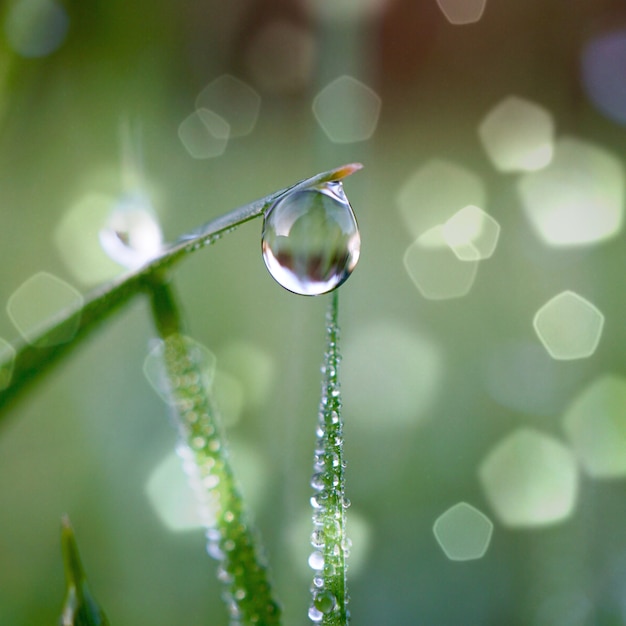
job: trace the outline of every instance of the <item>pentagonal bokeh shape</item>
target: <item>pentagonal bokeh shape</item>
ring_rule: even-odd
[[[371,88],[351,76],[343,75],[334,80],[321,90],[313,100],[312,109],[316,119],[322,129],[330,140],[335,143],[352,143],[367,140],[374,134],[377,125],[381,107],[381,99]]]
[[[179,138],[190,155],[196,159],[204,159],[217,157],[223,154],[227,146],[230,135],[230,126],[226,120],[213,111],[205,108],[200,108],[191,114],[180,123],[178,130]]]
[[[551,299],[538,310],[534,317],[533,324],[536,332],[541,342],[552,357],[559,360],[571,360],[589,357],[595,352],[600,340],[604,323],[604,316],[595,305],[573,291],[564,291]]]
[[[452,24],[457,25],[462,25],[474,23],[480,20],[484,12],[487,0],[437,0],[437,3],[448,21]]]
[[[477,261],[466,261],[460,260],[451,247],[446,243],[442,225],[427,231],[419,237],[406,250],[403,258],[406,271],[421,294],[426,298],[432,300],[439,300],[457,298],[464,296],[469,292],[475,280],[478,266]]]
[[[469,205],[486,206],[486,192],[484,184],[480,177],[464,167],[445,160],[433,159],[426,163],[407,179],[400,189],[397,196],[397,206],[405,224],[415,239],[426,231],[444,223],[460,210]]]
[[[613,478],[626,476],[626,378],[608,374],[595,380],[575,398],[565,413],[563,421],[564,428],[571,444],[587,473],[595,478]]]
[[[550,245],[565,246],[592,244],[614,236],[620,231],[623,220],[625,188],[623,168],[619,159],[604,148],[578,139],[565,137],[556,141],[552,162],[542,170],[525,174],[518,180],[518,188],[524,211],[540,238]]]
[[[16,353],[12,345],[4,339],[0,338],[0,391],[1,391],[9,386],[13,372]]]
[[[479,125],[478,133],[485,150],[495,168],[501,172],[533,171],[547,166],[552,159],[554,151],[554,122],[550,113],[538,104],[516,96],[508,96],[491,109]]]
[[[252,87],[243,81],[229,74],[224,74],[211,82],[199,93],[196,99],[196,110],[209,110],[220,119],[226,122],[230,137],[238,137],[247,135],[253,131],[257,121],[261,104],[261,97]]]
[[[472,261],[488,259],[493,255],[497,244],[500,232],[500,226],[496,220],[480,208],[473,205],[468,205],[449,218],[443,226],[443,234],[444,240],[460,261]]]
[[[500,521],[510,527],[531,527],[551,524],[566,519],[573,512],[577,499],[579,479],[576,461],[572,452],[556,439],[531,429],[521,428],[498,443],[486,456],[479,468],[479,478],[487,498]]]
[[[434,522],[433,532],[441,548],[450,560],[459,561],[475,560],[483,557],[489,546],[493,529],[493,524],[486,515],[466,502],[460,502],[447,510]]]
[[[73,287],[61,279],[46,272],[40,272],[27,279],[10,297],[7,304],[7,312],[12,322],[25,340],[36,347],[46,347],[64,343],[72,339],[78,329],[80,321],[80,310],[84,301],[82,295]],[[43,337],[41,335],[54,327],[54,331]],[[60,322],[62,317],[67,317],[66,321],[56,326]]]

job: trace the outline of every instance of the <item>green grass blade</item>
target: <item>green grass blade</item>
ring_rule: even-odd
[[[346,559],[348,547],[345,525],[345,511],[349,503],[345,496],[345,486],[343,448],[343,427],[338,369],[340,358],[338,348],[339,331],[338,326],[338,289],[332,293],[326,321],[327,325],[326,349],[322,371],[323,376],[314,470],[314,474],[311,483],[316,493],[312,498],[314,527],[311,542],[315,550],[309,562],[315,572],[312,590],[312,603],[309,610],[310,619],[325,626],[343,626],[349,623],[348,599],[346,585]]]
[[[163,343],[164,364],[173,419],[179,433],[180,442],[178,451],[199,505],[199,509],[206,532],[208,553],[219,562],[218,577],[224,585],[223,597],[233,625],[259,625],[272,626],[280,624],[280,607],[273,597],[266,564],[262,557],[258,539],[249,519],[229,461],[219,419],[212,400],[208,382],[194,353],[192,342],[182,334],[177,304],[168,285],[155,282],[153,286],[153,310],[156,324]]]
[[[61,626],[108,626],[109,622],[106,616],[97,603],[90,591],[81,562],[73,530],[68,518],[64,518],[62,525],[61,542],[66,578],[66,598],[60,622]]]
[[[80,316],[77,333],[70,342],[43,348],[36,348],[21,340],[12,343],[14,350],[12,375],[8,386],[0,393],[0,424],[4,418],[2,414],[24,391],[44,374],[51,366],[68,353],[97,327],[104,320],[138,293],[142,292],[151,278],[167,269],[193,251],[209,244],[239,225],[260,216],[280,197],[286,193],[312,185],[344,178],[362,167],[358,164],[350,164],[321,173],[241,207],[210,221],[201,227],[183,236],[164,250],[163,254],[136,271],[127,274],[116,281],[96,290],[85,298],[84,306],[78,312],[74,309],[59,313],[49,328],[34,342],[40,345],[54,343],[53,339],[72,317]],[[5,362],[0,362],[0,369],[4,367]]]

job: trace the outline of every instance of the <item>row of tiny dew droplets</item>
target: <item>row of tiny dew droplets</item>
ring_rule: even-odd
[[[254,546],[260,545],[249,525],[223,443],[219,421],[198,363],[185,337],[176,333],[164,338],[164,354],[172,401],[181,437],[178,452],[198,502],[202,521],[206,529],[208,554],[219,561],[218,578],[225,584],[224,599],[229,610],[231,626],[247,624],[271,625],[280,623],[280,608],[272,598],[266,564]]]
[[[315,493],[311,498],[314,529],[311,536],[311,543],[315,550],[309,557],[309,564],[314,571],[312,589],[312,601],[308,614],[312,622],[330,626],[344,625],[349,622],[348,599],[346,589],[346,560],[350,545],[345,532],[345,511],[350,504],[344,495],[345,491],[343,449],[343,427],[341,417],[341,402],[338,375],[338,366],[340,358],[338,351],[338,290],[334,290],[327,315],[327,344],[322,372],[323,376],[321,401],[318,418],[317,439],[314,461],[314,472],[311,483]]]

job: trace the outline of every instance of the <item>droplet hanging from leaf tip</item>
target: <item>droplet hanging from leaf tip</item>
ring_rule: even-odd
[[[319,295],[333,290],[347,280],[357,264],[360,253],[360,235],[355,217],[341,182],[335,181],[322,184],[287,194],[272,205],[265,216],[262,237],[262,248],[264,261],[270,273],[277,282],[287,290],[300,295]]]

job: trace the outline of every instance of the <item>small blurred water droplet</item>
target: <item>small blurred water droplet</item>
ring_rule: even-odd
[[[309,608],[308,615],[311,621],[315,623],[319,623],[323,620],[324,614],[320,611],[313,605]]]
[[[287,290],[300,295],[319,295],[331,291],[343,283],[349,276],[358,262],[360,251],[360,235],[354,214],[340,182],[331,182],[288,194],[279,199],[269,210],[265,217],[262,238],[263,258],[270,273],[277,282]]]
[[[163,244],[162,233],[149,201],[143,194],[130,194],[122,197],[111,213],[105,225],[99,232],[100,245],[112,260],[129,269],[137,269],[157,256],[161,253]]]
[[[322,553],[318,551],[313,551],[309,557],[308,561],[309,565],[313,570],[320,571],[324,569],[324,557]]]
[[[311,480],[311,487],[317,491],[321,491],[325,486],[324,478],[323,474],[319,473],[315,473]]]
[[[324,534],[322,530],[317,529],[312,532],[310,542],[313,547],[318,548],[322,548],[324,545]]]

